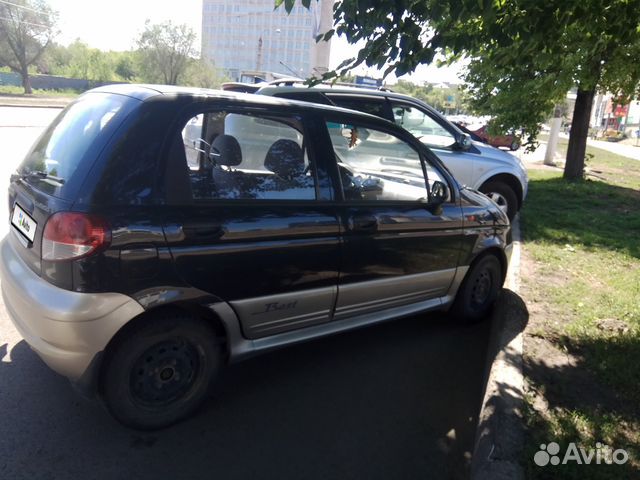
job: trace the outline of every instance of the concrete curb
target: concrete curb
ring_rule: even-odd
[[[491,338],[487,356],[487,383],[478,422],[471,466],[471,479],[476,480],[517,480],[524,479],[524,472],[520,464],[523,441],[523,421],[522,417],[523,391],[522,357],[523,353],[523,331],[528,318],[525,306],[516,294],[520,285],[520,256],[521,241],[519,223],[516,218],[512,226],[513,248],[505,285],[506,289],[491,318]]]

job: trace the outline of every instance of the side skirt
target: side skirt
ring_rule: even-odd
[[[248,339],[243,336],[237,316],[233,310],[227,303],[221,302],[209,305],[209,306],[225,324],[228,338],[229,363],[234,363],[251,357],[260,354],[286,346],[308,341],[327,336],[395,319],[435,310],[446,310],[454,300],[455,294],[468,268],[464,267],[462,273],[456,275],[447,295],[445,296],[365,314],[346,319],[321,324],[256,339]]]

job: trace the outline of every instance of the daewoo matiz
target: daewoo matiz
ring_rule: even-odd
[[[403,316],[431,310],[450,310],[452,317],[470,321],[484,317],[494,303],[506,274],[510,224],[504,212],[482,194],[461,187],[429,149],[402,128],[378,117],[339,108],[259,96],[172,87],[121,85],[104,87],[86,93],[64,109],[33,146],[11,180],[9,189],[10,231],[1,244],[2,291],[6,307],[20,333],[45,362],[88,394],[97,394],[120,422],[138,428],[157,428],[171,424],[194,412],[206,396],[216,374],[223,365],[267,350]]]

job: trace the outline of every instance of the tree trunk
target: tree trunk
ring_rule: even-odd
[[[578,91],[572,120],[564,174],[565,180],[575,180],[582,179],[584,174],[586,148],[589,129],[589,123],[593,100],[595,93],[595,89],[587,90],[581,90],[579,87]]]
[[[32,94],[32,89],[30,81],[30,79],[28,71],[28,66],[27,68],[23,68],[20,73],[22,78],[22,84],[24,89],[24,93],[27,94]]]

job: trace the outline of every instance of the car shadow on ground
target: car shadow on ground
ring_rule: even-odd
[[[504,288],[491,316],[491,330],[487,356],[487,382],[483,409],[480,414],[472,467],[473,478],[485,479],[500,478],[522,478],[522,450],[524,437],[522,359],[522,340],[516,338],[523,333],[529,321],[529,312],[523,299],[513,291]]]
[[[443,478],[467,478],[478,413],[481,404],[491,321],[469,326],[457,325],[444,315],[436,314],[413,317],[288,348],[230,366],[221,374],[214,394],[196,417],[158,432],[137,432],[118,425],[98,403],[81,399],[63,378],[50,371],[22,340],[7,352],[7,344],[0,346],[0,467],[5,478],[164,478],[294,478],[388,479]]]

